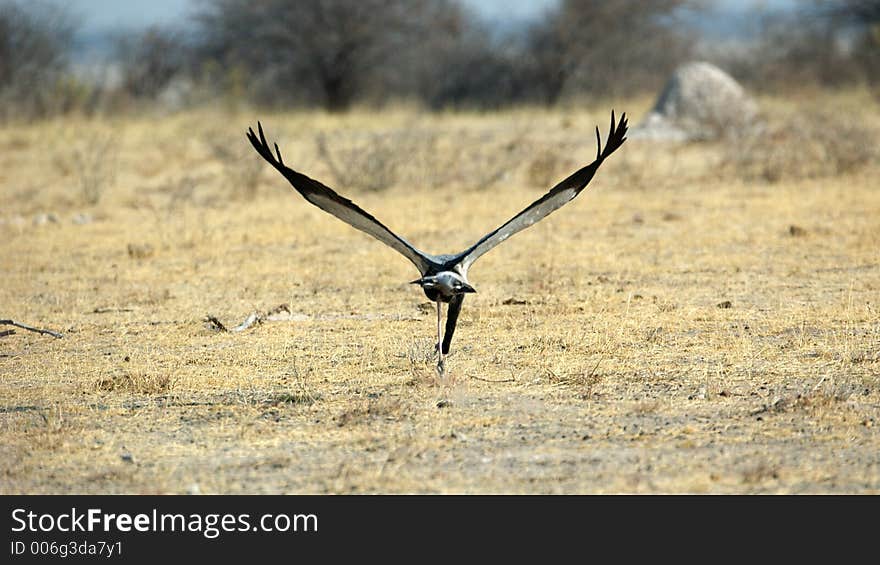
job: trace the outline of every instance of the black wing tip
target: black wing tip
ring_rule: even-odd
[[[604,149],[600,151],[599,160],[606,158],[620,147],[626,140],[626,134],[628,130],[628,120],[625,112],[621,113],[619,120],[615,120],[615,112],[612,108],[611,115],[611,123],[609,132]]]
[[[279,169],[285,166],[283,160],[278,144],[273,141],[274,150],[274,154],[266,138],[261,121],[257,120],[257,132],[251,127],[248,128],[247,137],[258,153],[267,161]]]

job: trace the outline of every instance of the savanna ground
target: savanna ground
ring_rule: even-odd
[[[21,330],[0,339],[0,493],[382,493],[880,492],[880,175],[874,143],[880,124],[877,101],[857,93],[806,102],[763,100],[770,131],[760,142],[666,145],[631,140],[603,166],[590,188],[571,204],[484,256],[470,272],[478,293],[467,298],[449,362],[450,381],[438,380],[432,356],[435,312],[411,281],[417,273],[403,257],[306,203],[250,149],[243,135],[256,113],[208,111],[162,117],[97,120],[71,119],[0,127],[0,273],[0,317],[61,331],[62,340]],[[502,222],[594,155],[594,124],[607,131],[609,103],[585,109],[425,116],[406,110],[332,116],[303,113],[259,115],[289,163],[335,187],[427,252],[456,252]],[[291,315],[237,332],[218,332],[208,315],[229,326],[287,303]],[[650,100],[614,104],[638,122]]]

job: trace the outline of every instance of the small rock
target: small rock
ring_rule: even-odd
[[[76,225],[84,225],[92,223],[93,218],[90,214],[84,213],[77,213],[72,218],[72,222]]]
[[[732,308],[732,302],[728,300],[726,300],[717,304],[717,307],[723,309],[727,309]]]
[[[641,213],[635,213],[632,217],[632,222],[636,224],[642,224],[644,223],[644,219]]]
[[[49,223],[58,223],[59,221],[58,216],[53,213],[41,213],[36,215],[35,215],[32,221],[33,225],[38,226],[43,225]]]
[[[140,244],[129,243],[127,247],[128,254],[131,258],[138,259],[143,259],[151,257],[155,254],[155,249],[150,243]]]
[[[453,401],[446,399],[441,399],[436,403],[436,407],[440,409],[450,407],[453,405]]]
[[[132,454],[128,453],[125,453],[120,456],[122,461],[129,463],[134,463],[134,459]]]
[[[511,297],[502,301],[503,306],[504,305],[524,305],[528,304],[528,301]]]
[[[793,237],[801,237],[807,234],[805,229],[799,226],[795,225],[790,225],[788,229],[789,235]]]

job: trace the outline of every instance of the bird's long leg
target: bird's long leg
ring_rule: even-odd
[[[442,347],[441,321],[442,317],[442,302],[438,300],[436,303],[437,305],[437,344],[438,360],[437,369],[438,373],[441,377],[445,376],[445,362]]]

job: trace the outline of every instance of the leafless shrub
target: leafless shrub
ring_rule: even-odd
[[[75,147],[72,156],[72,168],[77,177],[81,200],[87,205],[95,205],[100,201],[106,189],[115,182],[117,167],[117,137],[114,133],[103,134],[97,133],[87,137]]]
[[[567,156],[575,152],[574,148],[556,147],[535,149],[535,155],[528,164],[526,171],[526,180],[531,187],[538,189],[547,189],[571,173],[576,164],[573,159]]]
[[[317,135],[316,144],[319,157],[335,178],[340,187],[368,191],[380,191],[399,185],[427,188],[458,186],[474,189],[482,189],[492,186],[517,169],[528,149],[522,141],[526,131],[516,131],[511,135],[490,131],[479,132],[408,127],[380,132],[337,132]]]
[[[256,197],[260,180],[263,170],[264,162],[255,155],[250,147],[237,137],[210,132],[204,136],[205,143],[208,147],[213,158],[221,163],[223,170],[223,184],[228,187],[230,196],[237,199],[252,200]]]
[[[171,391],[175,383],[172,378],[166,375],[158,375],[134,373],[126,373],[105,377],[98,380],[94,385],[98,390],[108,392],[125,392],[137,394],[165,394]]]
[[[362,135],[347,135],[335,137],[332,150],[327,135],[321,133],[315,138],[318,155],[342,187],[368,191],[381,191],[396,185],[400,167],[408,152],[403,136],[395,132],[369,132]]]
[[[350,408],[345,410],[334,418],[338,427],[343,427],[357,425],[362,425],[377,420],[395,421],[405,417],[405,411],[406,407],[399,399],[383,395],[378,398],[356,404]]]
[[[764,130],[750,137],[726,144],[722,170],[748,180],[762,180],[770,183],[795,179],[828,177],[855,172],[877,160],[877,132],[864,125],[859,119],[845,114],[841,115],[824,110],[805,110],[797,115],[768,123]]]

